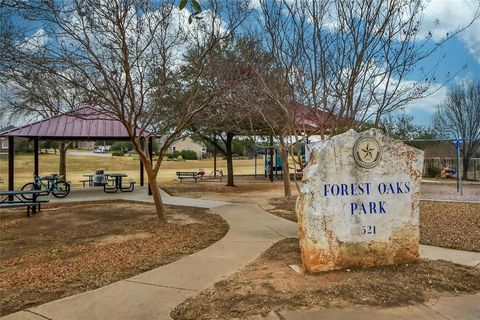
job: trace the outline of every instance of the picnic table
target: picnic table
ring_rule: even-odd
[[[122,192],[131,192],[134,190],[134,186],[135,182],[131,181],[129,182],[129,186],[127,187],[123,187],[122,182],[122,178],[124,178],[128,177],[128,175],[123,173],[109,173],[108,176],[114,179],[114,184],[116,188]]]
[[[43,193],[44,195],[44,190],[15,190],[13,191],[0,191],[0,208],[4,208],[19,207],[23,206],[27,207],[27,217],[31,216],[30,215],[30,209],[32,210],[32,214],[36,214],[38,208],[39,212],[41,203],[49,202],[49,200],[39,200],[38,197]],[[24,197],[24,195],[32,196],[30,198]]]
[[[92,186],[103,186],[106,193],[114,193],[119,190],[122,192],[130,192],[134,191],[135,181],[130,180],[128,186],[124,188],[123,184],[122,179],[128,177],[128,175],[124,173],[103,173],[98,175],[102,177],[100,177],[100,182],[95,181],[94,174],[92,177]],[[113,186],[107,184],[110,179],[113,181]]]
[[[87,182],[88,184],[88,186],[91,187],[93,186],[93,178],[94,174],[85,174],[82,176],[88,178],[85,180],[80,180],[80,182],[82,182],[83,186],[84,188]]]

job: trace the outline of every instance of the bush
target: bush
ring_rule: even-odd
[[[124,156],[124,153],[122,152],[114,152],[113,151],[112,156]]]
[[[166,157],[169,159],[176,159],[180,154],[180,152],[176,151],[172,152],[174,153],[170,153],[166,154]]]
[[[176,161],[184,161],[183,157],[180,155],[176,158]]]
[[[190,160],[197,160],[197,153],[192,150],[182,150],[180,153],[183,158],[183,159]]]
[[[430,177],[435,177],[439,176],[441,172],[441,168],[438,167],[432,164],[428,164],[426,168],[426,175]]]
[[[29,140],[22,138],[17,138],[14,145],[16,153],[17,152],[31,152],[33,151],[33,147]]]
[[[126,151],[131,150],[133,149],[133,145],[131,142],[125,141],[119,141],[121,142],[116,142],[112,144],[111,149],[113,151]]]

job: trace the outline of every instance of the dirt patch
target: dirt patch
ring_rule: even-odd
[[[283,181],[277,180],[270,182],[259,176],[257,179],[250,177],[236,177],[235,183],[235,187],[226,186],[226,181],[214,181],[206,180],[195,183],[191,182],[179,182],[162,185],[161,188],[173,196],[177,196],[195,198],[204,198],[231,202],[244,203],[255,203],[262,207],[269,207],[269,199],[282,197],[284,193],[283,186]],[[296,197],[297,190],[293,182],[291,183],[292,192]]]
[[[462,250],[480,252],[480,203],[444,202],[422,201],[420,208],[420,241],[424,244],[444,247]]]
[[[0,303],[0,316],[57,299],[100,287],[174,261],[184,256],[209,246],[224,236],[228,230],[228,225],[220,216],[208,213],[207,209],[167,206],[168,222],[163,224],[158,222],[153,205],[149,204],[116,201],[108,203],[102,202],[58,204],[45,206],[40,213],[30,218],[26,217],[25,210],[2,210],[0,216],[0,295],[2,299]]]
[[[295,212],[295,208],[296,202],[297,197],[292,197],[286,200],[283,196],[282,198],[274,198],[269,200],[267,206],[262,206],[262,208],[270,213],[285,219],[293,222],[297,222],[297,217]]]
[[[365,305],[383,307],[397,306],[423,302],[442,295],[453,295],[463,293],[480,292],[480,270],[443,261],[433,261],[423,260],[417,263],[381,267],[352,269],[313,274],[303,274],[294,272],[288,265],[301,265],[300,251],[297,239],[285,239],[275,244],[253,263],[226,280],[218,282],[211,288],[177,306],[171,314],[174,319],[213,319],[242,318],[259,314],[265,314],[273,310],[308,308],[313,307],[340,307],[356,305]]]

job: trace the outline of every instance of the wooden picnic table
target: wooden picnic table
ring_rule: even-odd
[[[32,214],[36,214],[37,210],[40,211],[40,207],[41,203],[49,202],[49,200],[39,200],[38,197],[43,194],[44,194],[44,190],[15,190],[11,191],[0,191],[0,208],[4,208],[19,207],[23,206],[27,207],[27,216],[30,217],[30,209],[32,210]],[[30,198],[24,197],[24,195],[32,196]]]

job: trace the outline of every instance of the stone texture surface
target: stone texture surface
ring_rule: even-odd
[[[374,129],[358,133],[353,130],[313,145],[309,162],[304,172],[303,185],[296,206],[299,226],[299,237],[303,262],[308,271],[315,272],[345,268],[351,266],[366,266],[385,265],[416,260],[419,255],[419,192],[423,161],[423,152],[391,138]],[[355,144],[361,137],[373,137],[378,143],[381,151],[380,160],[377,165],[369,169],[361,167],[354,159],[353,150]]]

